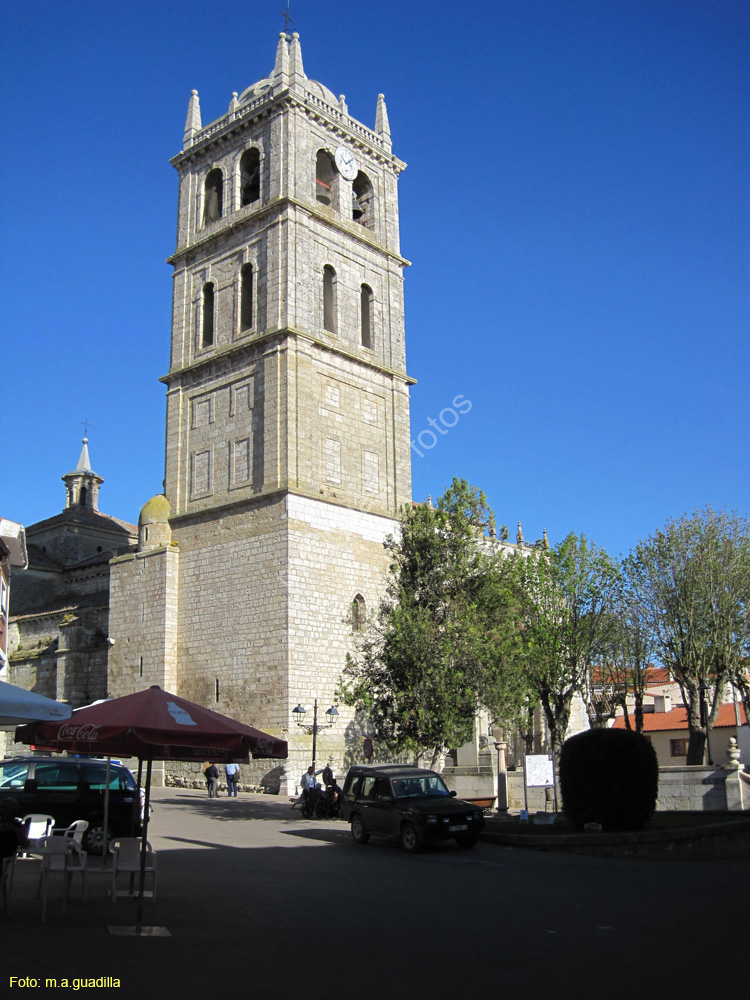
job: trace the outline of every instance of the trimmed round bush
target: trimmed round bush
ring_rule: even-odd
[[[559,778],[565,816],[576,828],[583,828],[586,823],[597,823],[608,830],[636,830],[645,826],[655,809],[658,792],[658,763],[655,751],[646,736],[629,730],[593,729],[570,737],[562,746],[559,762]]]

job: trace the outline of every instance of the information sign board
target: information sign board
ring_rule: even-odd
[[[546,787],[554,785],[554,768],[552,758],[548,755],[525,755],[525,769],[526,787]]]

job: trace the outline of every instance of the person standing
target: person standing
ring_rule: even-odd
[[[324,788],[332,787],[335,783],[335,778],[331,766],[332,761],[330,759],[323,772],[322,781]]]
[[[230,798],[233,794],[236,798],[238,793],[239,769],[239,765],[235,762],[230,762],[225,765],[225,773],[227,785],[227,793]]]
[[[208,768],[204,770],[208,786],[208,798],[214,798],[218,797],[218,782],[219,774],[218,769],[214,763],[210,763]]]
[[[304,816],[308,811],[311,816],[314,811],[319,792],[315,780],[317,776],[322,773],[323,769],[315,771],[314,765],[310,765],[305,773],[302,775],[300,783],[302,791],[303,808],[301,808]]]

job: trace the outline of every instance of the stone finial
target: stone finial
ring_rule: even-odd
[[[339,95],[339,108],[342,113],[348,115],[348,108],[344,94]]]
[[[197,90],[192,90],[191,96],[188,109],[183,142],[185,147],[191,145],[194,137],[202,128],[199,99]]]
[[[229,114],[234,115],[238,106],[238,92],[232,92],[232,97],[229,106]]]
[[[279,80],[284,83],[288,83],[289,73],[289,41],[286,32],[280,32],[273,74],[274,80]]]
[[[520,520],[519,519],[516,535],[516,541],[518,546],[521,547],[524,545],[524,537]]]
[[[375,127],[375,131],[389,144],[391,143],[391,135],[388,116],[384,96],[383,94],[379,94],[377,103]]]
[[[728,767],[732,769],[739,770],[741,765],[740,762],[740,751],[735,737],[730,737],[727,751],[727,755],[729,759],[729,763]]]
[[[299,40],[299,33],[293,33],[290,48],[290,66],[289,70],[291,78],[297,82],[301,82],[306,79],[303,67],[301,48]]]
[[[546,552],[550,547],[546,531],[547,528],[543,529],[542,547]]]

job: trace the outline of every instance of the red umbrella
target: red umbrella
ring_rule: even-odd
[[[287,742],[167,692],[155,685],[145,690],[76,710],[68,721],[31,723],[17,728],[15,741],[56,750],[82,754],[131,756],[147,761],[141,864],[136,935],[157,930],[142,928],[142,915],[152,762],[156,760],[210,760],[217,763],[230,761],[247,762],[250,758],[287,758]]]
[[[250,758],[287,758],[287,742],[281,740],[165,691],[155,685],[145,690],[76,710],[67,722],[33,723],[19,727],[16,732],[16,741],[71,753],[130,756],[154,760],[183,760],[246,761]]]

